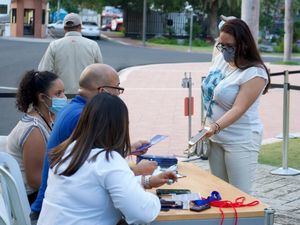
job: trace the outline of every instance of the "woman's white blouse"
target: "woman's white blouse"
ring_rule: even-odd
[[[260,67],[251,67],[244,70],[238,69],[230,69],[227,62],[223,59],[223,55],[219,54],[215,59],[213,64],[209,70],[209,73],[202,84],[202,90],[205,110],[207,113],[206,123],[211,123],[216,121],[224,115],[227,111],[231,109],[239,92],[241,85],[254,78],[259,77],[264,79],[266,85],[268,80],[268,76],[265,70]],[[249,138],[253,131],[262,135],[263,126],[259,117],[259,101],[261,94],[242,116],[232,124],[224,129],[219,133],[212,136],[210,139],[215,142],[220,143],[248,143],[250,139]]]
[[[53,169],[49,170],[48,184],[44,199],[41,213],[38,221],[38,225],[88,225],[114,225],[121,219],[122,213],[128,223],[148,223],[152,221],[156,218],[160,211],[161,206],[158,197],[151,193],[145,191],[132,172],[124,158],[116,152],[112,152],[112,155],[107,162],[104,151],[97,156],[96,161],[92,162],[86,161],[76,173],[69,177],[57,175],[53,173]],[[93,149],[90,154],[90,158],[103,149]],[[69,164],[69,160],[58,169],[61,171]],[[66,154],[70,151],[74,144],[73,142],[69,147]]]

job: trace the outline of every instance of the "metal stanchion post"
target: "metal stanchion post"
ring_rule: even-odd
[[[268,208],[264,209],[265,214],[265,218],[264,225],[273,225],[274,223],[274,216],[275,210],[271,208]]]
[[[185,116],[188,116],[188,140],[189,142],[192,137],[192,121],[193,109],[193,105],[192,88],[193,83],[192,82],[191,72],[187,73],[187,72],[184,73],[184,77],[182,80],[182,87],[184,88],[188,88],[188,98],[187,96],[184,100],[184,104]],[[188,158],[189,158],[192,152],[192,151],[191,147],[184,151],[186,151]]]
[[[287,156],[288,152],[289,132],[289,111],[290,91],[289,76],[288,71],[285,71],[284,78],[284,83],[283,87],[284,91],[283,100],[283,135],[282,156],[282,167],[274,170],[270,172],[271,174],[278,175],[295,175],[300,174],[300,171],[288,167],[288,158]]]
[[[188,105],[188,140],[190,140],[192,136],[191,132],[192,126],[192,83],[191,72],[189,73],[188,82],[189,93],[188,100],[189,104]]]

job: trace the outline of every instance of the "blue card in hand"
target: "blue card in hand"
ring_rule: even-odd
[[[155,136],[151,138],[149,142],[150,142],[149,144],[145,144],[136,149],[136,150],[132,152],[133,154],[140,151],[144,151],[144,150],[149,148],[155,144],[156,144],[161,141],[168,137],[169,136],[163,135],[155,135]]]

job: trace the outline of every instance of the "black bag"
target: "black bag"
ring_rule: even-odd
[[[121,220],[120,219],[116,225],[129,225],[123,217]]]

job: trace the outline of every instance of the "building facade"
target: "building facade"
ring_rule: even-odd
[[[48,13],[47,12],[47,0],[11,0],[11,4],[10,21],[11,36],[18,37],[28,36],[32,36],[36,38],[44,38],[46,35],[46,23]]]
[[[5,17],[9,15],[10,9],[11,0],[1,0],[0,3],[0,17]]]

